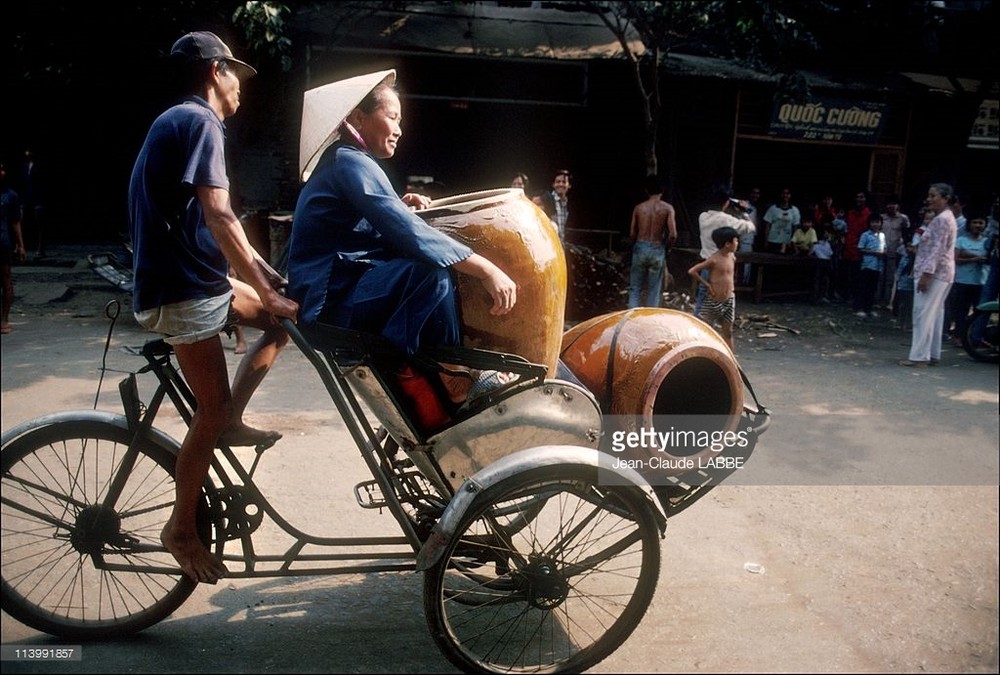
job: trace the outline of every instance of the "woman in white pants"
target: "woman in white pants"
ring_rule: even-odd
[[[948,206],[954,194],[952,187],[944,183],[935,183],[928,188],[927,205],[936,215],[926,227],[918,245],[913,274],[916,281],[916,292],[914,297],[912,341],[908,359],[900,361],[900,365],[910,367],[924,367],[935,365],[940,362],[945,304],[955,273],[954,250],[957,228],[955,217]]]

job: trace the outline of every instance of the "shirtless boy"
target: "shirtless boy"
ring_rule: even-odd
[[[735,320],[735,253],[739,246],[739,233],[732,227],[721,227],[711,233],[712,240],[719,249],[703,261],[690,268],[687,273],[707,288],[707,293],[701,309],[701,318],[709,323],[717,319],[720,325],[720,333],[730,347],[734,349],[733,334],[733,327]],[[702,270],[708,270],[708,281],[700,275]]]
[[[631,263],[629,308],[642,306],[659,307],[666,260],[666,252],[676,240],[675,212],[673,206],[662,200],[662,184],[656,176],[647,176],[645,186],[648,198],[634,207],[630,228],[630,238],[634,243]]]

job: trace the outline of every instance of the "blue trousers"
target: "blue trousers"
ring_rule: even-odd
[[[642,241],[636,241],[633,248],[630,276],[629,308],[635,308],[640,306],[653,307],[660,307],[665,261],[665,246]],[[645,287],[645,294],[641,293]]]
[[[455,285],[449,270],[409,259],[396,259],[378,263],[362,275],[348,298],[337,307],[324,309],[318,321],[365,332],[379,334],[408,354],[414,354],[422,346],[457,346],[461,344],[461,330]]]

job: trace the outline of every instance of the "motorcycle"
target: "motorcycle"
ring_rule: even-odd
[[[965,333],[962,337],[962,344],[967,353],[976,361],[991,363],[1000,363],[1000,321],[998,321],[998,307],[1000,307],[1000,301],[995,299],[979,304],[975,309],[970,319]]]

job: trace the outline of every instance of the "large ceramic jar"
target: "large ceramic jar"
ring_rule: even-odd
[[[489,313],[493,302],[478,280],[459,274],[457,278],[465,346],[515,354],[548,367],[550,377],[554,375],[562,338],[566,295],[566,263],[562,246],[551,219],[518,189],[498,189],[454,196],[433,201],[428,209],[418,212],[429,224],[468,246],[497,265],[518,284],[517,303],[510,313],[498,317]]]
[[[639,416],[642,426],[651,426],[655,415],[712,416],[723,418],[723,425],[732,428],[743,412],[744,385],[735,359],[727,344],[711,327],[689,314],[669,309],[640,308],[602,315],[581,323],[565,333],[561,358],[567,366],[596,397],[607,415]]]

